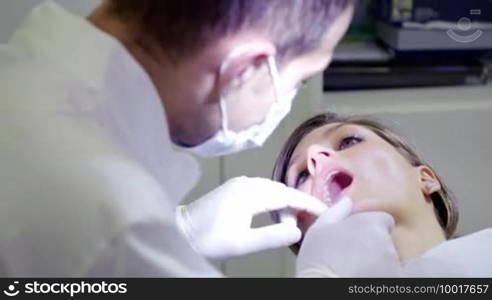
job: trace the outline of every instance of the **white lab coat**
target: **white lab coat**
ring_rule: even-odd
[[[48,2],[36,7],[7,45],[0,46],[0,276],[51,276],[55,277],[76,276],[186,276],[201,277],[222,276],[215,268],[192,250],[174,224],[174,208],[200,177],[198,164],[194,158],[173,148],[169,135],[164,111],[158,95],[147,74],[118,41],[97,29],[84,19],[72,15],[54,3]]]

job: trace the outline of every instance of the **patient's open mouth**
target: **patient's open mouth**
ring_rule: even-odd
[[[329,173],[326,178],[324,188],[324,192],[323,199],[324,197],[324,202],[331,206],[337,203],[341,198],[343,192],[352,184],[353,180],[353,176],[350,174],[344,171],[337,170]]]

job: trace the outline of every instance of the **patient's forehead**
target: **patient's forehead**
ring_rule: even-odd
[[[340,132],[344,132],[345,131],[354,129],[361,130],[368,130],[363,126],[347,123],[333,123],[331,124],[327,124],[315,129],[303,137],[296,147],[296,151],[302,148],[321,141],[326,140]]]
[[[334,123],[330,124],[327,124],[315,129],[303,137],[298,146],[300,146],[304,144],[310,144],[317,141],[328,138],[332,135],[339,130],[352,125],[353,126],[352,124],[339,123]]]

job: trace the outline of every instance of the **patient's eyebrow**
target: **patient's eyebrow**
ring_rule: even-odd
[[[324,132],[322,133],[323,137],[327,137],[334,133],[336,131],[346,126],[351,125],[352,124],[343,123],[341,123],[337,125],[328,129]]]

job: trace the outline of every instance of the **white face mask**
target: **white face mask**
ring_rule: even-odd
[[[220,109],[222,117],[221,129],[212,137],[203,143],[194,147],[187,148],[185,149],[204,157],[212,157],[226,155],[236,153],[248,149],[262,146],[267,139],[273,132],[280,123],[291,110],[292,102],[296,95],[298,90],[297,88],[293,89],[288,95],[282,96],[278,69],[274,57],[272,56],[268,58],[268,64],[275,92],[275,100],[262,123],[253,125],[238,132],[231,131],[228,127],[228,120],[225,99],[222,97],[220,101]]]

